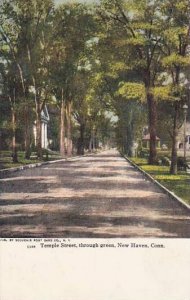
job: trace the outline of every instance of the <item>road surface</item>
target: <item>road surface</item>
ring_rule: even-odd
[[[60,237],[87,238],[152,237],[190,237],[190,214],[188,209],[184,208],[176,201],[171,199],[166,195],[154,184],[147,179],[115,151],[112,150],[99,154],[51,164],[10,174],[8,178],[0,179],[0,203],[1,207],[0,224],[1,237]]]

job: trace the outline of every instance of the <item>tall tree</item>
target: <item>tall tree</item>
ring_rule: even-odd
[[[115,46],[122,49],[120,54],[124,53],[125,57],[125,63],[131,68],[140,74],[146,90],[146,98],[148,106],[148,119],[150,135],[150,150],[149,163],[152,164],[156,162],[156,121],[157,117],[156,104],[152,90],[154,88],[156,76],[160,69],[160,63],[161,55],[160,51],[161,35],[164,25],[159,13],[160,5],[161,1],[147,1],[143,0],[135,1],[129,1],[116,0],[112,1],[102,1],[103,7],[100,12],[104,21],[111,22],[117,29],[118,37],[115,41]],[[122,51],[125,47],[126,52]]]
[[[42,157],[41,144],[41,112],[45,104],[47,98],[48,82],[47,78],[48,70],[48,48],[50,39],[51,27],[51,15],[53,7],[53,4],[51,0],[47,0],[43,1],[39,0],[15,0],[9,1],[5,0],[2,5],[2,11],[0,23],[0,33],[4,41],[9,48],[12,58],[17,68],[20,80],[24,102],[25,140],[26,158],[29,158],[30,154],[30,119],[29,98],[29,93],[33,94],[35,112],[36,114],[37,142],[37,153],[38,157]]]
[[[172,139],[172,155],[170,173],[175,175],[177,172],[177,140],[178,132],[180,125],[180,109],[184,102],[184,82],[186,78],[185,74],[185,70],[189,67],[190,61],[190,57],[188,48],[190,44],[190,25],[189,21],[190,7],[188,0],[182,0],[178,1],[174,0],[172,1],[166,1],[161,5],[161,10],[166,20],[166,27],[163,33],[163,45],[162,50],[164,54],[164,57],[162,61],[163,65],[168,73],[170,79],[169,83],[172,84],[173,93],[174,99],[173,105],[174,109],[173,126]]]
[[[72,153],[72,118],[73,100],[78,101],[77,96],[80,98],[80,94],[76,94],[76,82],[79,70],[80,60],[82,54],[85,50],[87,41],[92,37],[95,26],[93,16],[87,6],[77,3],[73,4],[67,3],[58,7],[55,13],[54,24],[54,33],[55,39],[52,47],[51,66],[51,77],[53,90],[56,94],[57,101],[60,108],[60,153],[64,156],[66,152],[69,157]],[[67,145],[65,145],[65,136],[67,141]]]

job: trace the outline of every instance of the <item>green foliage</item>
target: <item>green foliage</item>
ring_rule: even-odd
[[[176,53],[172,53],[171,55],[167,56],[162,59],[162,63],[164,67],[168,67],[170,68],[174,66],[183,67],[181,68],[189,66],[190,62],[190,57],[185,57]]]
[[[129,100],[133,99],[134,100],[138,100],[142,102],[145,101],[146,94],[144,85],[140,83],[130,82],[122,82],[119,84],[119,88],[117,94],[120,95]]]
[[[81,124],[86,124],[86,137],[92,129],[108,128],[108,115],[117,116],[117,134],[119,139],[130,148],[134,139],[141,139],[143,125],[151,125],[152,119],[145,120],[145,115],[149,116],[145,107],[145,100],[149,110],[153,111],[147,96],[151,94],[158,106],[153,108],[158,111],[158,132],[162,134],[166,127],[170,129],[174,115],[173,111],[176,101],[180,102],[186,92],[183,85],[187,75],[190,62],[189,47],[189,19],[188,0],[158,0],[154,1],[148,0],[104,0],[93,5],[67,1],[59,6],[54,6],[53,0],[4,0],[0,5],[0,82],[3,94],[1,105],[3,113],[0,122],[1,127],[6,127],[10,123],[12,109],[16,114],[17,123],[15,127],[23,133],[25,124],[24,113],[27,106],[31,120],[31,125],[39,112],[47,102],[59,107],[63,97],[66,103],[72,102],[73,108],[72,117],[78,131]],[[55,127],[53,131],[58,139],[59,129]],[[59,117],[53,126],[58,128]]]
[[[172,94],[172,91],[171,86],[167,85],[169,86],[161,86],[155,87],[152,89],[153,91],[154,96],[156,100],[161,100],[161,101],[165,100],[170,101],[174,101],[175,98],[174,97]]]

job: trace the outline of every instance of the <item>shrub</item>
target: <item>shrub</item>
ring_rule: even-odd
[[[170,166],[171,165],[171,161],[168,157],[164,156],[165,157],[161,157],[161,161],[163,166]]]
[[[178,170],[182,170],[186,171],[187,167],[188,169],[189,167],[185,158],[183,157],[178,157],[177,160],[177,166]]]
[[[43,148],[42,151],[43,158],[45,155],[45,158],[44,158],[47,162],[49,159],[49,154],[48,150]]]
[[[147,150],[142,150],[139,152],[139,156],[142,158],[148,158],[149,156],[149,151]]]

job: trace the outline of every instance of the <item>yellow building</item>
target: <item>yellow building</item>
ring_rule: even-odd
[[[150,134],[146,134],[148,135],[144,135],[142,139],[142,147],[145,148],[149,149],[150,145]],[[156,136],[156,148],[160,148],[160,138]]]

